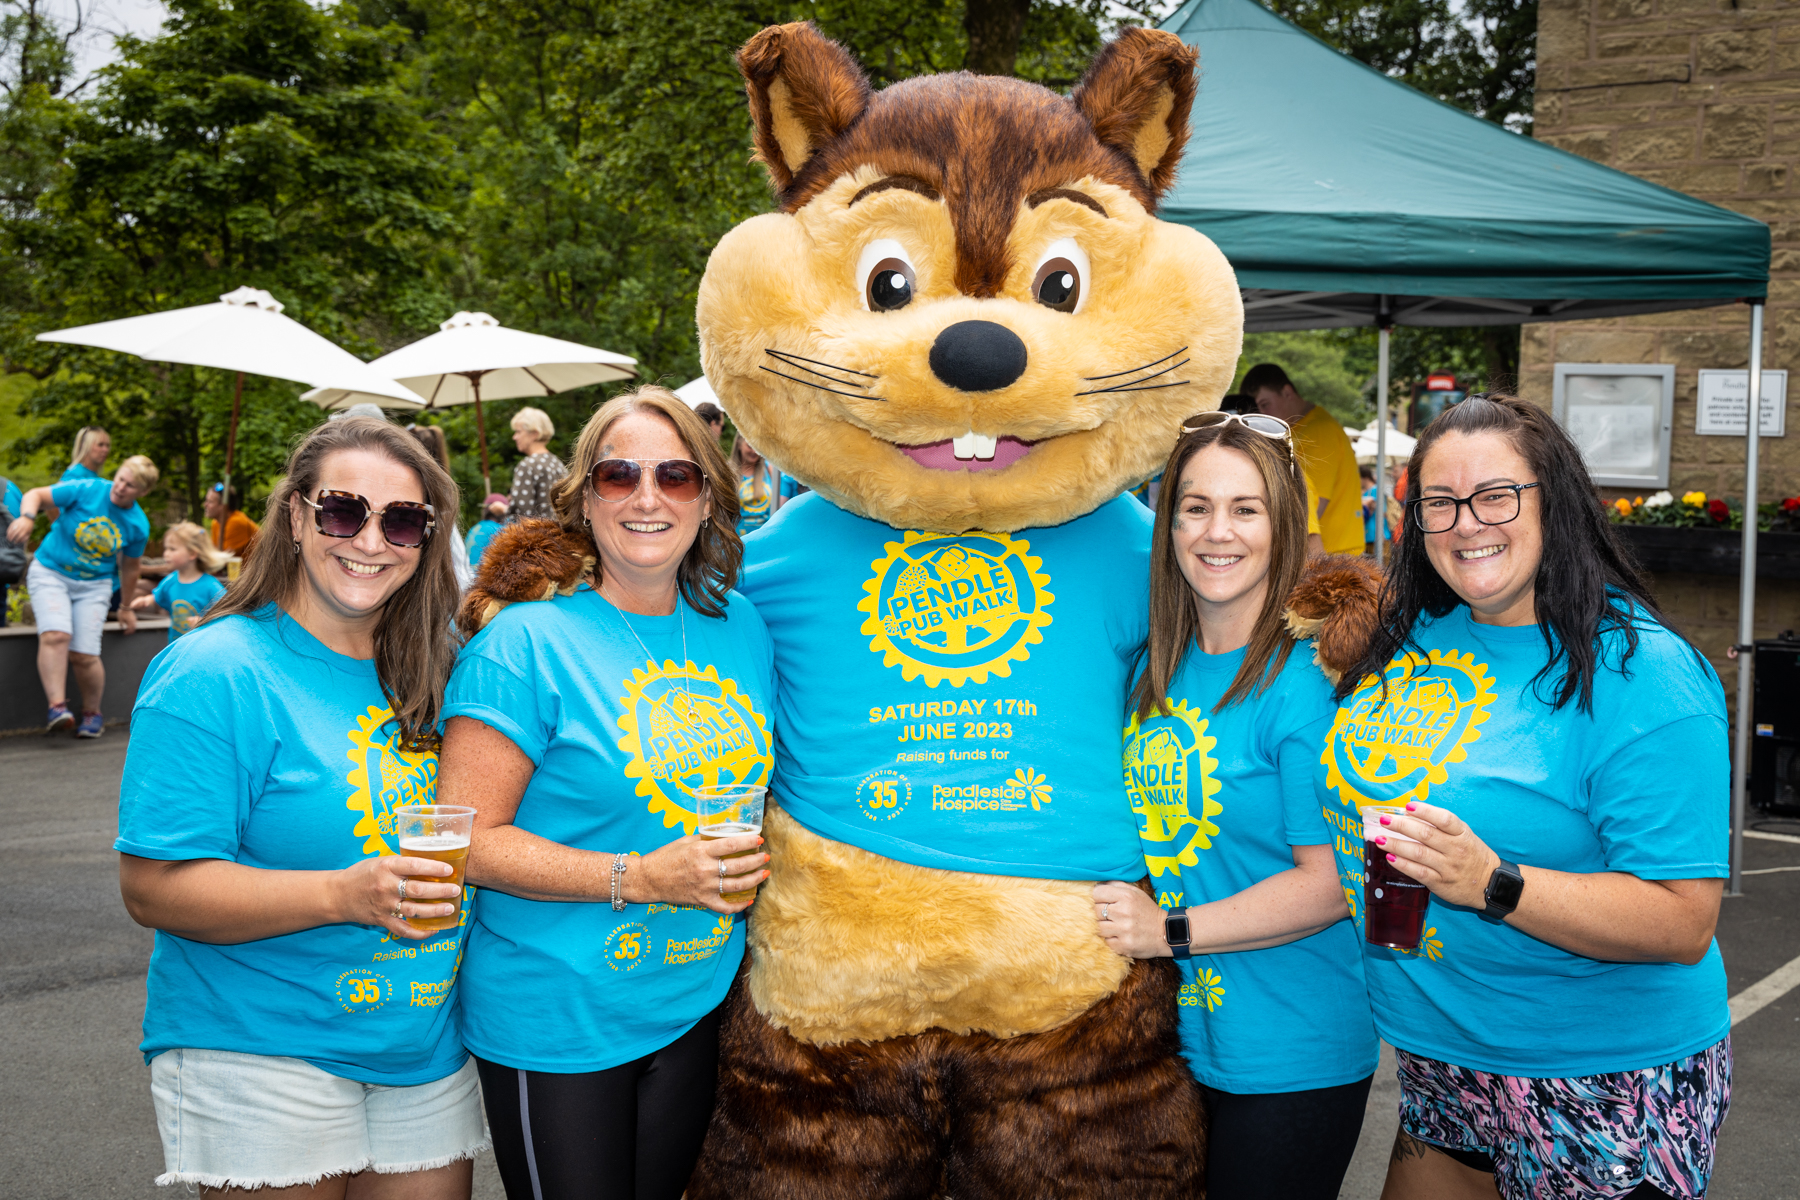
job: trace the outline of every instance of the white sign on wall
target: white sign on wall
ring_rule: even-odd
[[[1749,372],[1745,370],[1700,370],[1699,375],[1696,434],[1744,437],[1747,432],[1746,415]],[[1785,432],[1784,424],[1787,370],[1765,370],[1762,374],[1759,433],[1763,437],[1782,437]]]
[[[1605,486],[1654,489],[1668,486],[1675,367],[1668,364],[1624,364],[1558,363],[1554,365],[1553,414],[1579,448],[1595,483]]]

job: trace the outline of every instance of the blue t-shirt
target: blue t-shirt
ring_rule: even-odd
[[[149,521],[136,501],[128,508],[120,508],[111,501],[112,482],[99,479],[54,484],[50,495],[61,512],[35,553],[45,565],[72,579],[83,580],[113,579],[118,573],[117,556],[138,557],[143,554],[150,532]]]
[[[488,543],[503,527],[500,522],[485,518],[472,527],[466,537],[465,545],[471,569],[478,565]]]
[[[1127,790],[1138,819],[1144,856],[1161,906],[1191,908],[1227,898],[1295,866],[1291,847],[1333,843],[1313,792],[1313,769],[1332,714],[1331,688],[1302,641],[1267,690],[1215,713],[1214,707],[1234,681],[1247,650],[1212,656],[1190,648],[1168,690],[1172,713],[1132,722],[1126,727],[1124,761]],[[1380,1053],[1363,976],[1358,931],[1346,920],[1295,942],[1256,950],[1203,955],[1177,962],[1183,977],[1178,1003],[1183,1052],[1200,1082],[1226,1092],[1260,1094],[1337,1086],[1372,1075]]]
[[[671,616],[624,614],[584,584],[571,596],[509,605],[466,645],[451,679],[442,714],[476,719],[508,737],[536,766],[514,818],[514,826],[566,846],[595,852],[647,854],[697,828],[692,790],[706,783],[766,784],[773,764],[770,722],[775,689],[767,630],[749,602],[732,592],[725,620],[704,617],[685,604]],[[553,902],[525,899],[486,887],[472,929],[461,985],[465,1044],[478,1056],[515,1068],[564,1073],[603,1070],[642,1057],[674,1042],[723,1000],[743,957],[743,923],[698,907],[632,904],[616,914],[608,902]]]
[[[105,478],[79,462],[74,462],[60,475],[59,482],[80,482]]]
[[[1014,533],[908,533],[843,511],[813,493],[784,506],[763,530],[747,539],[743,590],[756,604],[774,638],[778,678],[776,791],[785,810],[817,834],[916,865],[987,874],[1071,880],[1138,879],[1145,871],[1119,768],[1117,735],[1132,659],[1146,634],[1150,513],[1126,495],[1069,524]]]
[[[1413,637],[1421,651],[1396,658],[1384,672],[1391,685],[1384,703],[1379,680],[1366,680],[1338,709],[1314,778],[1325,817],[1336,830],[1340,872],[1361,929],[1363,880],[1360,804],[1423,801],[1450,810],[1498,855],[1520,864],[1573,873],[1626,872],[1652,881],[1727,876],[1730,769],[1723,690],[1713,669],[1678,635],[1646,618],[1638,619],[1639,647],[1621,673],[1622,634],[1603,634],[1590,714],[1572,702],[1556,712],[1543,699],[1562,678],[1560,667],[1535,693],[1531,681],[1548,657],[1538,626],[1499,627],[1472,622],[1465,606],[1441,618],[1421,618]],[[1726,980],[1716,942],[1698,965],[1605,962],[1572,953],[1432,896],[1420,949],[1411,953],[1364,945],[1365,967],[1377,1026],[1385,1040],[1405,1050],[1464,1067],[1529,1077],[1570,1077],[1656,1067],[1712,1046],[1730,1030]]]
[[[763,526],[770,518],[772,507],[771,497],[767,492],[759,501],[754,492],[754,476],[739,475],[740,513],[736,530],[742,536]],[[780,474],[777,491],[783,502],[801,495],[799,481],[790,475]],[[766,489],[767,481],[765,476],[764,483]]]
[[[392,809],[434,800],[437,756],[402,749],[372,661],[340,656],[271,604],[252,617],[235,615],[207,625],[168,647],[152,661],[137,696],[120,795],[118,852],[156,860],[220,859],[268,870],[339,870],[372,856],[396,854]],[[335,1076],[381,1085],[410,1085],[443,1078],[466,1061],[450,1001],[463,939],[459,928],[419,941],[396,942],[379,926],[334,924],[234,945],[208,944],[158,930],[150,964],[142,1049],[147,1059],[169,1048],[193,1048],[299,1058]]]
[[[153,592],[153,598],[158,607],[169,613],[171,621],[167,636],[170,644],[198,625],[209,607],[227,590],[216,577],[203,573],[192,583],[182,583],[175,572],[163,577]]]
[[[4,485],[0,500],[5,506],[11,519],[16,519],[22,515],[22,491],[11,479],[0,480]]]

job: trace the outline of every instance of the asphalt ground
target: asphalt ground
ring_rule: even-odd
[[[113,728],[98,742],[35,738],[0,738],[0,988],[0,1112],[5,1114],[5,1137],[0,1139],[0,1200],[125,1200],[182,1194],[152,1185],[162,1166],[147,1071],[137,1050],[151,935],[131,922],[119,901],[115,852],[117,782],[127,746],[127,730]],[[1735,1057],[1732,1105],[1723,1133],[1711,1196],[1723,1200],[1800,1200],[1800,987],[1742,1020],[1733,1030]],[[1744,897],[1726,899],[1718,933],[1734,997],[1800,957],[1800,842],[1748,840],[1746,875]],[[1377,1200],[1396,1124],[1397,1096],[1390,1054],[1383,1057],[1355,1161],[1341,1195],[1347,1200]],[[477,1161],[477,1200],[502,1200],[491,1157]]]

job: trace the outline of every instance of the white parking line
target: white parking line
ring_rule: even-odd
[[[1779,999],[1800,984],[1800,958],[1799,956],[1730,999],[1731,1023],[1733,1027],[1769,1004]]]
[[[1800,871],[1800,865],[1788,865],[1775,867],[1746,870],[1740,873],[1744,875],[1757,875],[1773,873]]]
[[[1745,830],[1742,835],[1747,838],[1800,844],[1800,836],[1767,832],[1756,830]]]

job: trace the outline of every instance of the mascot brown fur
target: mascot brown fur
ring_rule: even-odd
[[[1117,750],[1130,650],[1108,641],[1109,628],[1143,618],[1149,515],[1122,493],[1161,468],[1185,416],[1217,406],[1241,350],[1242,306],[1229,264],[1204,236],[1153,218],[1186,143],[1197,53],[1169,33],[1133,29],[1105,48],[1068,98],[1020,81],[959,73],[913,79],[874,93],[849,54],[804,23],[764,29],[739,52],[759,151],[780,210],[745,222],[719,242],[700,289],[698,316],[706,374],[736,425],[766,457],[819,493],[788,506],[747,547],[746,592],[771,623],[787,723],[765,835],[774,861],[750,922],[748,967],[726,1004],[718,1106],[689,1200],[1070,1197],[1188,1198],[1203,1195],[1204,1121],[1196,1086],[1178,1052],[1173,963],[1116,957],[1096,933],[1091,874],[945,869],[943,855],[898,853],[878,833],[918,786],[909,819],[945,794],[1003,796],[987,807],[1039,810],[1067,845],[1087,811],[1130,826]],[[964,724],[993,747],[961,756],[1029,764],[998,786],[930,787],[893,747],[834,770],[846,783],[798,797],[811,746],[848,758],[869,726],[835,697],[837,662],[913,712],[998,711],[1005,686],[1091,693],[1092,723],[1032,709],[1040,724]],[[856,626],[882,585],[865,581],[883,543],[906,588],[992,586],[993,613],[901,645],[893,619]],[[971,669],[936,669],[924,660],[1013,636],[1011,651]],[[1082,676],[1050,679],[1048,638],[1096,657]],[[1058,537],[1079,526],[1095,552],[1058,554]],[[815,622],[800,612],[815,594],[832,596],[829,618]]]

